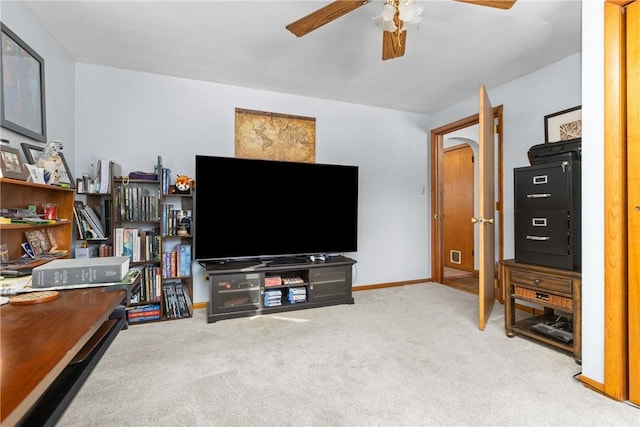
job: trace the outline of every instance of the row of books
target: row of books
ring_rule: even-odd
[[[282,284],[282,278],[279,276],[266,276],[264,280],[265,287],[274,287],[281,286]]]
[[[156,228],[148,230],[143,230],[135,228],[118,227],[114,229],[114,255],[118,256],[122,255],[129,256],[132,262],[137,262],[156,261],[160,260],[161,242],[161,237]]]
[[[101,243],[103,244],[79,248],[76,248],[75,257],[78,258],[83,258],[106,257],[113,256],[113,248],[111,244],[105,243]]]
[[[176,318],[183,318],[191,316],[190,309],[191,305],[191,300],[188,294],[185,290],[182,282],[176,281],[178,282],[167,282],[163,284],[163,291],[165,307],[165,315],[167,319]]]
[[[161,319],[161,308],[159,303],[154,304],[146,304],[135,306],[129,307],[128,306],[126,310],[127,320],[129,324],[141,323],[149,321],[156,321]]]
[[[305,283],[305,281],[302,277],[296,276],[292,277],[270,276],[266,276],[264,280],[265,287],[272,287],[292,285],[300,285]]]
[[[180,243],[175,246],[174,250],[162,253],[163,278],[184,277],[192,276],[191,269],[192,271],[192,244]]]
[[[145,265],[140,267],[142,276],[141,279],[140,301],[157,301],[161,299],[162,281],[161,268],[155,265]]]
[[[115,207],[116,217],[118,221],[157,221],[159,211],[158,207],[159,197],[159,189],[152,191],[148,188],[142,186],[122,185],[117,187],[115,194]]]
[[[109,236],[103,223],[98,215],[92,207],[83,203],[82,201],[75,201],[73,208],[74,219],[76,223],[79,238],[84,240],[99,239],[105,239]]]
[[[178,225],[183,224],[188,224],[190,227],[191,219],[191,210],[174,209],[174,204],[165,204],[162,206],[161,225],[162,234],[171,236],[178,235]]]
[[[161,176],[161,180],[162,194],[166,195],[170,194],[171,170],[169,168],[163,167],[165,168],[162,168]]]

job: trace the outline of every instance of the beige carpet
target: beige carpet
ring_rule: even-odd
[[[520,337],[508,338],[504,332],[503,307],[497,303],[485,331],[477,329],[477,296],[432,283],[355,292],[355,304],[207,323],[204,309],[190,319],[133,326],[121,332],[60,421],[59,426],[520,426],[640,426],[640,409],[623,402],[616,402],[586,388],[573,377],[581,371],[570,354]]]

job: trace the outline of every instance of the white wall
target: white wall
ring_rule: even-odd
[[[583,282],[582,291],[582,346],[583,350],[582,375],[604,384],[604,267],[605,263],[604,252],[604,84],[604,12],[602,0],[583,1],[582,14],[582,42],[583,46],[582,87],[583,105],[582,114],[583,132],[582,145],[583,149],[582,176],[582,278]]]
[[[76,168],[79,174],[88,171],[94,158],[109,158],[121,164],[123,172],[136,170],[151,171],[158,155],[162,156],[165,164],[172,172],[194,176],[195,171],[194,158],[195,154],[234,156],[235,107],[296,115],[316,118],[316,162],[359,165],[359,230],[358,253],[348,255],[357,260],[354,286],[426,278],[430,277],[429,194],[420,194],[420,186],[428,186],[428,132],[431,126],[429,118],[425,116],[369,107],[282,94],[92,65],[78,64],[76,88],[77,123]],[[209,301],[203,272],[197,267],[194,282],[194,300],[198,302]]]

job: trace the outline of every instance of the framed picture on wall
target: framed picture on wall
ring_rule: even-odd
[[[1,109],[0,120],[1,126],[5,128],[38,141],[46,142],[45,98],[44,75],[44,59],[39,55],[20,38],[2,23],[0,23],[2,52],[0,56],[0,73],[2,77],[1,94]]]
[[[557,112],[544,117],[545,134],[545,142],[550,143],[569,140],[577,138],[581,138],[582,134],[581,117],[581,106],[577,106],[572,108]]]

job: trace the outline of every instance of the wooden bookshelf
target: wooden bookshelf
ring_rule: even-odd
[[[0,204],[2,209],[26,209],[30,206],[35,206],[38,214],[42,214],[46,203],[57,203],[57,220],[44,224],[18,223],[0,223],[1,243],[7,245],[9,261],[21,258],[24,253],[21,244],[26,242],[25,231],[41,229],[47,234],[52,244],[56,249],[67,251],[62,257],[68,258],[71,252],[73,229],[73,213],[74,189],[60,187],[52,185],[34,183],[7,178],[0,178]],[[35,261],[40,263],[49,261],[45,259]]]

